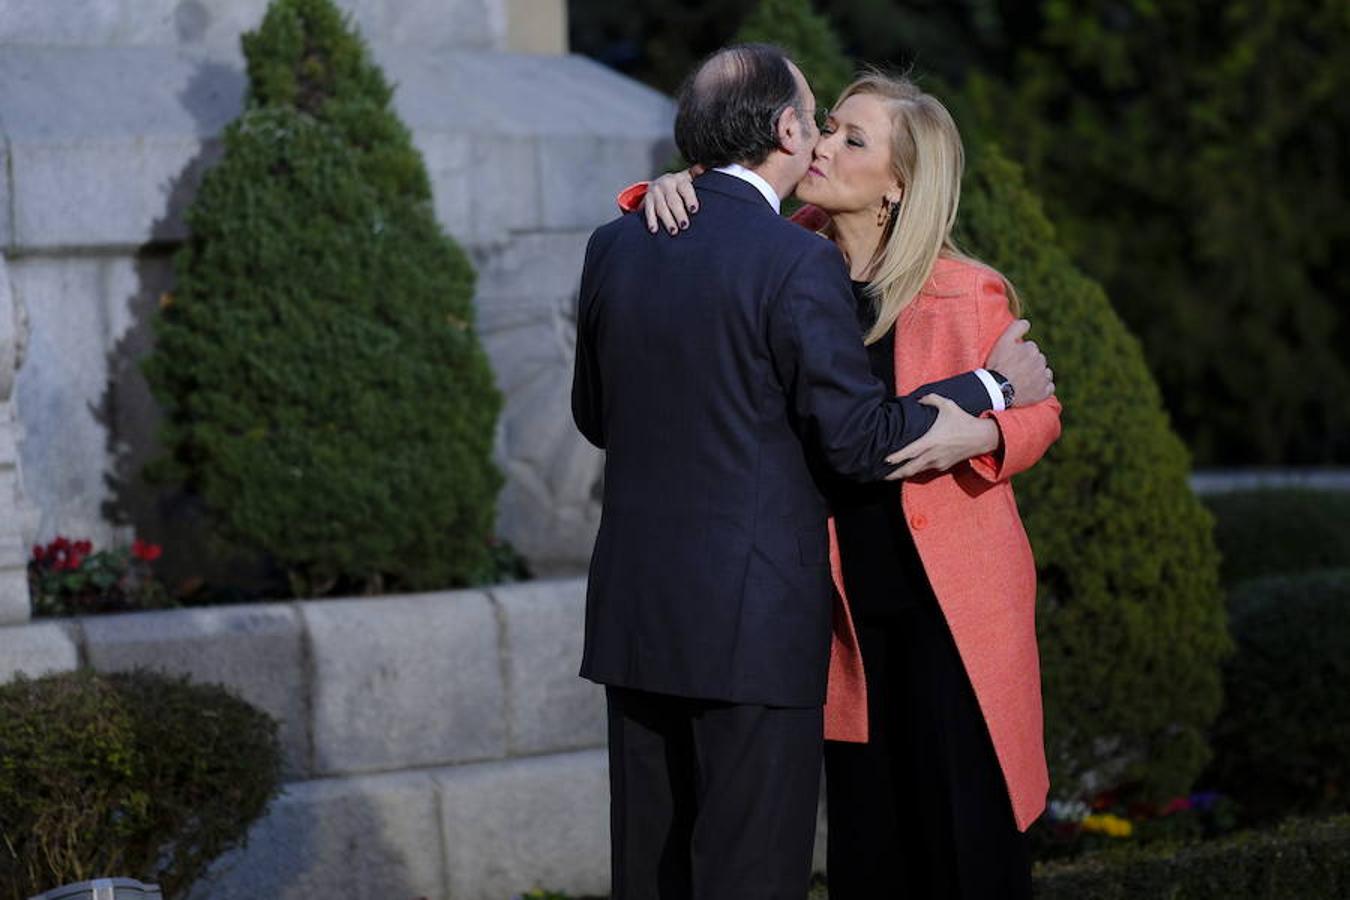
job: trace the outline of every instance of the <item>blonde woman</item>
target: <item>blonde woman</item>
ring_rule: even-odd
[[[916,898],[1014,898],[1031,896],[1030,862],[1022,833],[1043,810],[1048,786],[1034,617],[1036,569],[1008,479],[1034,464],[1061,433],[1057,399],[1022,406],[1009,396],[1007,408],[991,414],[1001,433],[997,453],[938,471],[925,459],[914,461],[904,482],[833,486],[830,555],[839,603],[826,710],[826,768],[829,832],[828,869],[831,900],[879,896],[879,891]],[[906,79],[873,73],[848,86],[828,117],[797,196],[808,204],[793,218],[834,241],[845,256],[853,279],[859,326],[876,375],[896,394],[979,366],[1019,308],[1015,293],[1003,276],[961,252],[952,240],[965,158],[959,133],[943,104]],[[649,227],[686,228],[697,205],[697,181],[682,172],[655,181],[643,202]],[[631,188],[620,201],[633,205],[642,192]]]

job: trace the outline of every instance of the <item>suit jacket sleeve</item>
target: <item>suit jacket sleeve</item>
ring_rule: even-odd
[[[925,434],[937,417],[936,409],[918,403],[915,395],[888,398],[884,385],[872,374],[860,335],[842,259],[834,245],[821,239],[793,266],[768,315],[770,349],[776,373],[787,394],[797,430],[807,445],[818,448],[828,466],[840,475],[858,481],[879,480],[892,469],[885,457]],[[975,403],[968,381],[962,389],[963,378],[984,390],[973,373],[947,380],[957,384],[951,389]],[[990,408],[987,393],[973,413]]]
[[[1061,403],[1053,396],[1039,403],[983,414],[993,419],[998,426],[1001,438],[999,450],[969,460],[973,470],[988,481],[1006,480],[1034,465],[1061,434]],[[987,357],[997,339],[1013,320],[1003,280],[1000,276],[992,272],[980,275],[976,285],[982,360]]]
[[[605,447],[602,412],[602,387],[595,353],[593,308],[596,290],[596,262],[598,255],[598,232],[592,235],[587,247],[577,302],[574,374],[572,390],[572,409],[574,421],[580,432],[593,444],[601,449]]]

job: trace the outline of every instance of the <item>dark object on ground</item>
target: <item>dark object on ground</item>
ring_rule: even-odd
[[[29,900],[161,900],[162,896],[158,886],[127,878],[102,878],[62,886],[43,893]]]

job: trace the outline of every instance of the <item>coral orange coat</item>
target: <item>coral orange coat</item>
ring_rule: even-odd
[[[1034,405],[990,413],[1001,433],[1000,452],[961,464],[945,473],[920,476],[903,482],[900,500],[918,552],[972,684],[1006,782],[1018,828],[1024,830],[1044,809],[1048,787],[1035,618],[1036,576],[1031,548],[1020,520],[1009,479],[1034,464],[1060,435],[1059,402],[1054,398]],[[1013,320],[1001,276],[981,264],[941,257],[929,282],[898,319],[895,346],[896,389],[902,395],[928,383],[982,366],[995,341]],[[863,666],[843,586],[838,542],[830,520],[830,559],[837,591],[826,717],[826,739],[861,742],[867,739],[867,702]]]

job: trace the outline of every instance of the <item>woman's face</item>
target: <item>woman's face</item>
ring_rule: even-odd
[[[833,215],[864,210],[876,211],[884,200],[899,200],[901,191],[891,168],[891,119],[882,101],[874,95],[855,94],[831,111],[814,151],[812,164],[795,191],[798,198]]]

